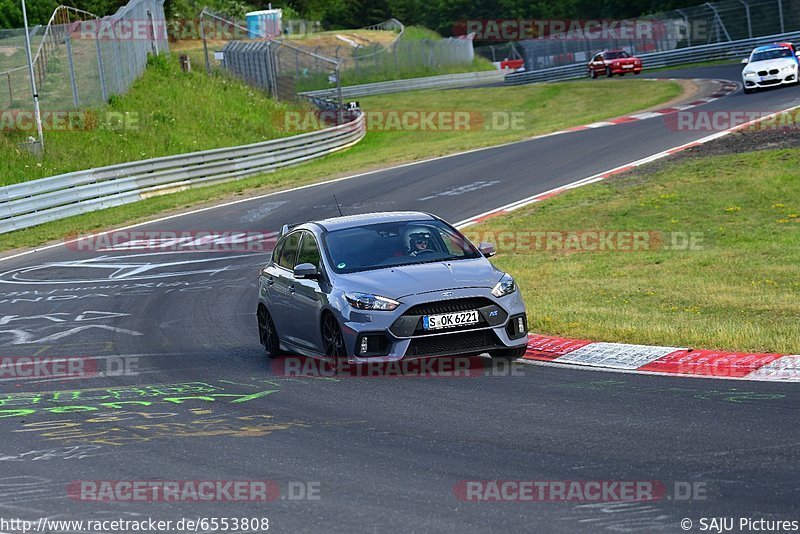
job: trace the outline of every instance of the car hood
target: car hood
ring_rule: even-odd
[[[371,293],[395,299],[415,294],[466,288],[493,288],[504,274],[483,257],[470,260],[461,260],[410,265],[337,275],[336,280],[336,287],[344,292],[355,291]]]
[[[756,72],[760,70],[767,70],[775,68],[779,68],[790,65],[795,65],[796,61],[791,58],[775,58],[777,59],[766,60],[755,62],[750,62],[744,67],[743,72],[750,72],[748,71]]]

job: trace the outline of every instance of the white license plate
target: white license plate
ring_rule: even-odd
[[[475,324],[479,322],[478,311],[476,310],[443,314],[423,316],[423,326],[425,330],[431,330],[452,327]]]
[[[629,69],[627,68],[633,68],[633,65],[623,65],[623,68]]]

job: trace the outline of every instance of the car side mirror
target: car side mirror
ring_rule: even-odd
[[[749,58],[744,58],[743,60],[742,58],[741,64],[748,64],[749,62]]]
[[[319,272],[316,266],[310,263],[302,263],[294,267],[293,272],[295,278],[302,279],[315,279],[319,277]]]
[[[481,242],[478,248],[482,255],[487,258],[494,256],[496,253],[496,249],[494,244],[487,242]]]

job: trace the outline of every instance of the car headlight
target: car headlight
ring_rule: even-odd
[[[344,294],[346,299],[351,306],[357,309],[366,310],[389,311],[395,310],[401,303],[386,297],[376,295],[356,292]]]
[[[796,66],[794,65],[788,65],[781,68],[781,72],[791,72],[795,70]]]
[[[516,285],[514,280],[512,276],[506,273],[491,291],[494,296],[499,298],[500,297],[508,295],[516,291]]]
[[[742,74],[746,77],[752,77],[756,76],[756,73],[754,72],[745,72]]]

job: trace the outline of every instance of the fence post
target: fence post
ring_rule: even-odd
[[[96,46],[96,52],[98,64],[99,77],[101,88],[102,97],[104,103],[108,103],[108,92],[106,84],[104,68],[100,44],[99,31],[95,40]]]
[[[777,0],[779,14],[780,24],[780,31],[781,33],[785,33],[784,17],[782,5],[782,0]]]
[[[13,101],[13,95],[10,72],[9,72],[5,74],[7,75],[7,77],[9,96],[9,103],[11,104]]]
[[[199,16],[200,31],[201,37],[203,44],[205,63],[205,67],[207,75],[211,76],[211,71],[206,35],[205,36],[204,21],[205,9],[203,9]]]
[[[155,22],[153,18],[151,10],[147,10],[147,15],[151,25],[152,37],[152,44],[154,55],[159,55],[159,50],[157,41],[156,34]]]
[[[73,99],[73,104],[77,109],[79,106],[79,100],[74,66],[74,62],[72,54],[70,31],[69,27],[66,27],[65,35],[66,55],[67,55],[69,72]]]
[[[124,92],[125,88],[122,79],[120,67],[121,67],[119,48],[119,43],[117,39],[116,33],[114,30],[114,26],[113,22],[111,26],[112,30],[112,42],[111,44],[114,58],[115,68],[117,83],[117,93],[120,94]]]

